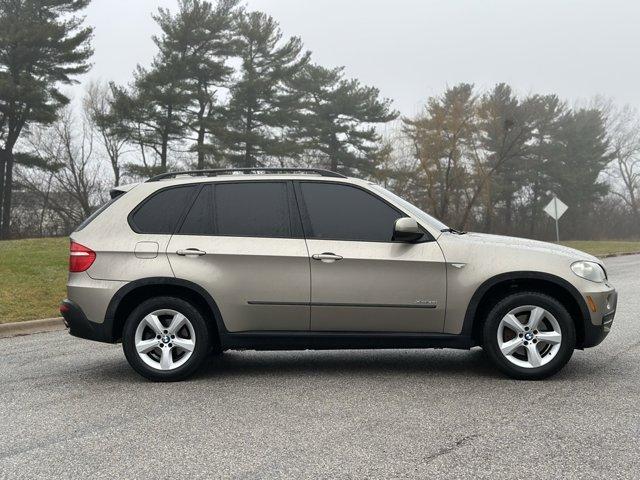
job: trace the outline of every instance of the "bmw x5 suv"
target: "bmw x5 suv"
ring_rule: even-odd
[[[60,308],[72,336],[108,343],[121,342],[128,362],[140,374],[155,381],[175,381],[189,376],[209,358],[232,348],[256,350],[443,347],[463,349],[481,346],[498,369],[518,379],[540,379],[556,373],[567,363],[575,349],[597,346],[610,331],[618,298],[599,259],[558,245],[522,239],[456,231],[387,190],[369,182],[322,170],[251,169],[180,172],[162,175],[143,183],[115,188],[111,201],[89,218],[71,236],[68,296]]]

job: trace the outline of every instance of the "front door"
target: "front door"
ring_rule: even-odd
[[[176,277],[185,279],[204,287],[217,303],[227,330],[231,332],[262,331],[308,331],[310,315],[310,281],[308,252],[302,234],[291,184],[287,182],[246,181],[242,182],[221,182],[203,187],[177,233],[171,238],[167,252]]]
[[[446,277],[444,256],[437,243],[425,234],[425,241],[420,243],[402,243],[393,241],[394,221],[407,215],[373,194],[353,185],[309,181],[298,183],[297,190],[311,262],[311,331],[390,332],[443,332],[446,297]]]

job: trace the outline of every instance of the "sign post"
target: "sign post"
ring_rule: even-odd
[[[560,241],[559,230],[559,220],[564,214],[569,207],[565,204],[555,196],[554,196],[550,203],[544,208],[545,213],[546,213],[555,220],[556,227],[556,231],[557,243],[561,242]]]

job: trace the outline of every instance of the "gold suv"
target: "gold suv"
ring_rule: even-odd
[[[113,189],[112,200],[84,222],[71,236],[68,296],[60,308],[72,335],[102,342],[122,342],[126,358],[137,372],[156,381],[180,380],[191,374],[213,353],[218,354],[230,349],[280,350],[293,349],[406,348],[444,347],[466,349],[481,345],[498,368],[514,378],[537,379],[554,374],[566,364],[575,348],[594,347],[606,337],[613,321],[617,297],[599,260],[580,251],[542,242],[453,230],[413,205],[374,183],[322,170],[288,169],[250,169],[180,172],[161,175],[146,182]]]

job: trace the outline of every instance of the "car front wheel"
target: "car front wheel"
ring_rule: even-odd
[[[530,380],[546,378],[558,372],[571,358],[576,342],[575,325],[565,307],[553,297],[537,292],[524,292],[510,295],[498,302],[488,314],[483,330],[483,346],[489,357],[498,368],[509,376],[517,379]]]
[[[179,381],[191,375],[203,362],[209,351],[209,337],[206,324],[200,312],[189,303],[179,298],[167,297],[157,297],[145,301],[132,312],[126,322],[123,333],[123,350],[129,363],[139,374],[154,381]]]

